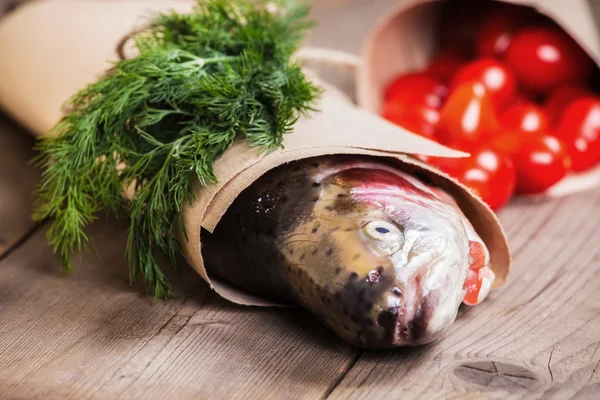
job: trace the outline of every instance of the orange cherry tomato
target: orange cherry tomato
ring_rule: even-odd
[[[440,113],[440,118],[438,126],[436,130],[436,136],[441,143],[460,147],[464,144],[481,142],[484,137],[492,135],[498,130],[499,126],[496,114],[489,95],[485,87],[482,83],[476,81],[463,83],[457,86],[448,98]]]
[[[512,157],[517,173],[517,192],[525,194],[536,194],[544,191],[562,179],[570,169],[571,165],[571,159],[563,143],[555,137],[545,134],[534,134],[523,138],[518,150]]]
[[[502,109],[510,103],[516,95],[517,91],[516,79],[512,71],[504,64],[496,60],[489,58],[484,58],[472,62],[466,65],[457,72],[452,81],[451,87],[451,91],[462,83],[473,81],[478,81],[484,84],[493,102],[497,109]]]
[[[494,210],[498,210],[509,201],[514,192],[516,179],[515,170],[513,163],[509,155],[503,153],[489,147],[479,147],[478,149],[471,151],[471,157],[467,158],[450,159],[446,158],[436,158],[430,162],[441,170],[445,172],[473,190],[476,194]]]
[[[584,84],[589,81],[593,70],[593,62],[579,45],[567,34],[558,28],[548,27],[533,27],[522,30],[515,35],[505,54],[505,61],[515,73],[520,84],[526,89],[535,93],[544,94],[548,93],[560,86],[570,84]]]
[[[446,87],[434,78],[424,73],[411,73],[399,76],[390,83],[387,88],[385,94],[385,100],[388,101],[394,99],[406,103],[424,105],[431,108],[440,109],[442,105],[447,93]]]
[[[452,78],[455,74],[466,62],[459,53],[450,49],[446,49],[436,55],[424,72],[438,80],[440,82],[445,83],[449,83]]]
[[[564,142],[569,153],[572,159],[572,169],[576,171],[582,171],[590,168],[597,164],[600,160],[600,99],[593,97],[586,97],[574,101],[566,108],[558,125],[556,132],[556,136]]]
[[[566,85],[557,88],[549,95],[544,104],[544,109],[546,113],[551,119],[553,124],[558,123],[564,111],[569,104],[578,98],[592,95],[591,92],[582,86],[574,85]]]
[[[439,120],[439,111],[423,105],[413,104],[408,104],[402,101],[398,98],[394,98],[385,103],[382,112],[382,116],[386,119],[410,131],[433,140],[436,127]]]
[[[546,114],[543,109],[531,102],[527,102],[525,103],[517,104],[510,107],[500,115],[500,122],[503,127],[524,132],[545,132],[550,126],[550,119]]]
[[[522,28],[535,19],[536,15],[535,11],[531,8],[506,4],[501,5],[486,15],[482,16],[482,22],[477,32],[475,42],[475,52],[478,57],[493,57],[501,59],[510,44],[515,33]]]

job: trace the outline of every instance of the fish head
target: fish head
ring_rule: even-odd
[[[309,268],[304,272],[312,284],[303,291],[302,301],[347,340],[361,347],[388,347],[425,344],[440,339],[455,320],[459,307],[465,296],[465,284],[472,264],[471,247],[473,242],[482,243],[452,198],[444,192],[395,169],[378,164],[359,163],[345,166],[322,176],[318,188],[319,194],[310,223],[303,230],[312,229],[312,246],[316,249],[324,249],[328,257],[312,258],[301,263]],[[316,283],[319,292],[320,297],[309,296]],[[486,249],[484,262],[490,262]]]

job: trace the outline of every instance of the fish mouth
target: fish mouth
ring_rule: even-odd
[[[440,324],[432,320],[434,317],[436,308],[439,304],[439,294],[436,292],[432,292],[423,297],[419,296],[417,288],[413,286],[405,292],[404,305],[399,311],[397,315],[392,345],[397,346],[416,346],[430,343],[441,339],[448,328],[454,320],[453,318]]]
[[[396,324],[393,345],[419,345],[429,343],[437,339],[436,335],[432,335],[428,333],[427,328],[426,307],[419,305],[412,316],[408,316],[404,313],[399,313]]]

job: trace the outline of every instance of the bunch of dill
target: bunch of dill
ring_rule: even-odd
[[[133,37],[139,56],[119,62],[100,80],[79,92],[67,104],[69,112],[54,128],[56,135],[37,142],[40,154],[36,161],[43,167],[43,179],[36,193],[35,219],[54,218],[46,236],[66,269],[71,271],[71,253],[86,248],[90,239],[84,230],[101,210],[107,209],[130,218],[127,254],[132,282],[142,277],[158,298],[169,298],[171,289],[156,257],[163,252],[175,267],[182,258],[176,232],[185,230],[180,214],[183,204],[194,200],[192,186],[196,179],[205,185],[218,180],[213,171],[213,162],[230,147],[236,138],[243,138],[258,151],[269,151],[279,147],[301,112],[310,110],[320,90],[306,79],[299,66],[290,61],[308,27],[308,6],[280,2],[277,13],[270,12],[264,2],[253,0],[199,0],[192,14],[169,13],[157,16],[147,29]],[[131,201],[124,198],[122,189],[134,185],[135,193]]]

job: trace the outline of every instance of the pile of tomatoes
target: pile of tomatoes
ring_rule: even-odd
[[[562,179],[570,171],[585,171],[600,162],[600,99],[591,88],[591,83],[598,80],[596,66],[580,46],[556,24],[530,8],[496,2],[472,2],[468,7],[454,6],[442,18],[439,31],[439,51],[426,68],[396,77],[386,88],[382,116],[409,130],[453,148],[469,152],[473,156],[463,159],[443,159],[423,158],[471,188],[495,211],[506,204],[515,193],[532,194],[541,193]]]

